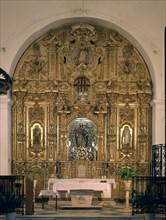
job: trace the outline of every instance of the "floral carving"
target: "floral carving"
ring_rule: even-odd
[[[29,116],[32,122],[32,120],[39,120],[43,119],[44,115],[44,111],[42,107],[41,108],[37,102],[36,102],[33,107],[32,106],[29,110]]]
[[[123,162],[134,163],[136,161],[143,163],[148,161],[149,157],[150,142],[148,138],[151,134],[151,113],[152,85],[149,71],[143,59],[138,51],[128,40],[115,30],[83,23],[51,30],[31,44],[21,58],[16,68],[13,78],[12,94],[13,106],[12,110],[13,124],[12,136],[13,150],[13,164],[17,163],[17,159],[24,160],[27,167],[40,167],[45,175],[42,180],[43,184],[52,175],[56,176],[54,168],[57,159],[61,164],[61,171],[60,175],[65,178],[77,177],[77,165],[81,162],[86,165],[85,177],[90,178],[100,178],[104,175],[108,176],[112,175],[117,165],[121,166]],[[91,151],[92,141],[87,147],[81,148],[78,144],[75,152],[70,149],[66,145],[69,132],[70,123],[77,118],[86,118],[92,121],[95,126],[95,133],[85,123],[84,128],[86,128],[85,136],[88,135],[95,134],[95,147],[97,144],[97,150]],[[128,143],[121,144],[122,131],[125,131],[125,124],[132,132],[132,137]],[[38,138],[33,137],[33,129],[35,132],[35,125],[38,126]],[[108,162],[109,168],[106,172],[101,164]],[[136,158],[133,148],[142,158]],[[144,133],[141,133],[141,125],[145,126]],[[147,162],[144,167],[147,171],[148,164]],[[81,131],[75,127],[77,131],[76,135]],[[22,172],[20,168],[17,172]]]

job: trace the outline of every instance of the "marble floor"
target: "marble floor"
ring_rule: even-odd
[[[48,216],[56,216],[56,219],[60,218],[71,219],[83,219],[81,218],[90,219],[112,219],[110,220],[117,219],[123,219],[127,220],[129,219],[144,220],[144,215],[140,215],[142,214],[132,216],[131,204],[129,207],[125,207],[125,203],[120,203],[112,201],[102,201],[94,200],[92,203],[92,209],[76,209],[72,208],[71,203],[71,201],[67,201],[61,200],[57,202],[57,208],[56,206],[56,202],[54,201],[48,201],[48,202],[44,204],[44,209],[42,208],[42,204],[40,203],[35,203],[34,216],[43,216],[41,217]],[[166,220],[163,215],[156,215],[156,220]],[[66,209],[63,207],[67,207]]]
[[[127,207],[126,207],[124,203],[118,203],[107,201],[93,201],[92,206],[95,208],[89,209],[76,209],[70,208],[71,206],[71,202],[69,201],[58,201],[57,208],[56,206],[56,202],[54,201],[49,201],[45,203],[44,202],[44,207],[43,209],[42,203],[35,203],[33,215],[17,215],[15,220],[67,220],[71,219],[80,220],[86,219],[87,220],[119,220],[144,220],[144,215],[140,215],[142,214],[132,216],[131,211],[131,206]],[[166,220],[165,216],[163,215],[156,215],[156,216],[155,220]],[[6,220],[5,216],[0,215],[0,220]],[[63,209],[60,207],[67,207],[67,209]]]
[[[49,201],[49,202],[44,204],[44,209],[42,209],[42,204],[40,203],[36,203],[35,206],[35,210],[34,215],[39,215],[39,214],[43,215],[54,214],[61,216],[71,215],[76,216],[84,214],[84,216],[94,216],[111,215],[127,216],[131,216],[131,207],[125,207],[125,204],[118,204],[114,202],[104,201],[106,202],[100,201],[93,201],[92,206],[93,207],[83,208],[76,208],[71,206],[71,202],[69,201],[58,201],[57,210],[55,201]]]

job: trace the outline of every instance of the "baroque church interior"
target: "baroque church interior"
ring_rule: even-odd
[[[19,175],[23,174],[37,168],[38,170],[38,186],[40,190],[46,185],[49,178],[55,175],[60,175],[61,178],[99,178],[104,177],[108,178],[114,176],[114,171],[127,165],[133,167],[139,166],[141,172],[148,175],[150,166],[151,126],[151,108],[150,104],[152,97],[151,78],[147,67],[142,57],[136,48],[125,38],[113,29],[108,29],[87,24],[77,24],[70,26],[61,28],[50,31],[38,39],[27,49],[17,65],[13,78],[12,95],[13,104],[12,109],[13,131],[12,141],[13,145],[12,160],[13,173]]]
[[[158,144],[165,145],[164,135],[164,100],[163,85],[155,82],[163,82],[164,71],[157,73],[158,65],[152,62],[158,50],[152,48],[153,54],[148,53],[148,49],[145,54],[130,37],[114,25],[105,25],[92,15],[95,7],[90,11],[92,1],[77,1],[78,6],[74,6],[74,1],[63,1],[73,3],[74,13],[70,16],[78,19],[64,22],[37,35],[23,47],[19,56],[12,57],[13,62],[6,64],[6,58],[11,56],[7,54],[5,58],[6,46],[1,45],[2,68],[7,71],[12,78],[12,86],[9,92],[0,96],[1,105],[0,110],[1,119],[0,126],[5,128],[0,134],[0,175],[19,175],[27,176],[37,181],[35,192],[37,198],[41,190],[47,188],[49,179],[115,179],[116,187],[113,192],[113,198],[125,198],[124,186],[115,171],[128,167],[139,171],[139,176],[152,176],[152,146]],[[103,11],[107,6],[111,9],[111,3],[118,8],[118,4],[111,1],[105,4]],[[62,4],[66,10],[65,4],[54,1],[58,11]],[[162,166],[162,177],[165,173],[165,161]],[[3,8],[9,8],[8,4],[2,1]],[[161,9],[165,1],[158,1]],[[162,60],[163,55],[159,53],[158,59]],[[8,146],[7,150],[3,149],[5,144]],[[9,137],[9,141],[4,140],[4,137]],[[163,30],[163,19],[160,18]],[[46,1],[40,1],[42,5]],[[135,0],[137,7],[139,2]],[[155,2],[151,8],[155,8]],[[8,99],[13,100],[10,104]],[[149,58],[145,57],[147,52]]]

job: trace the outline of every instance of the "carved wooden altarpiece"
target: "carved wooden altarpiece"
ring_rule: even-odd
[[[150,158],[151,150],[151,108],[150,104],[152,97],[152,84],[149,71],[141,55],[135,47],[117,31],[87,24],[76,24],[76,25],[64,27],[50,31],[30,45],[22,56],[15,70],[13,78],[12,97],[13,101],[12,116],[12,156],[13,174],[26,174],[31,172],[38,181],[37,188],[40,189],[47,186],[47,182],[50,177],[55,176],[66,178],[117,178],[114,174],[114,170],[126,166],[134,167],[139,166],[140,171],[145,175],[149,173]],[[117,196],[120,195],[120,186],[117,186]]]

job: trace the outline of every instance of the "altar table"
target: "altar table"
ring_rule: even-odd
[[[39,197],[42,197],[42,209],[44,209],[44,197],[50,197],[55,198],[55,208],[57,211],[57,200],[58,194],[53,192],[53,190],[44,189],[40,191]]]
[[[64,179],[58,179],[50,178],[48,182],[48,188],[49,190],[53,190],[54,194],[55,192],[66,190],[69,194],[70,190],[79,189],[90,189],[96,191],[102,191],[103,193],[103,198],[111,198],[111,190],[117,187],[114,179],[92,179],[82,178]]]
[[[74,189],[75,190],[70,190],[71,199],[72,207],[91,207],[92,200],[93,194],[94,193],[93,190],[79,189],[78,190]]]

